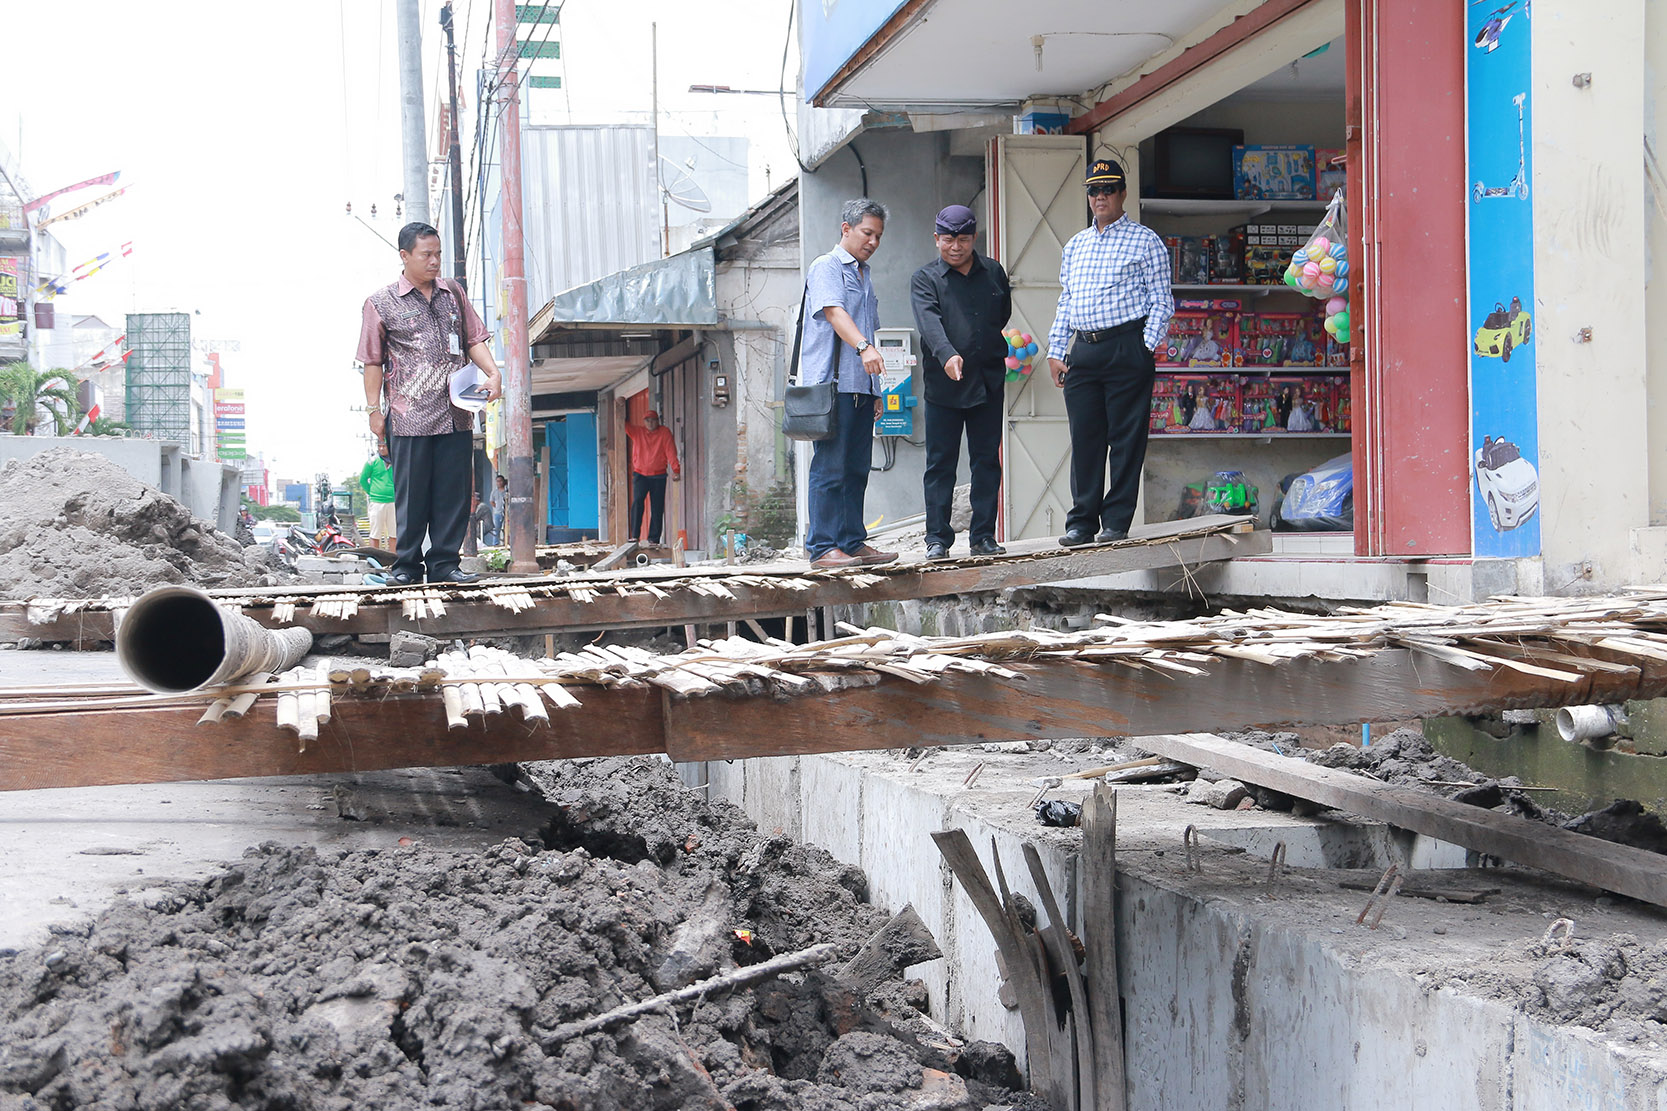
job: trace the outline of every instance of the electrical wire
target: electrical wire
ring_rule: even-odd
[[[869,196],[867,171],[866,166],[859,152],[858,152],[854,139],[846,144],[847,149],[853,154],[859,166],[861,185],[861,196],[865,198]]]
[[[801,158],[797,134],[787,115],[787,97],[785,80],[789,50],[792,43],[793,29],[797,3],[790,3],[781,64],[778,78],[779,100],[784,127],[791,152],[801,172],[809,173],[813,170]]]

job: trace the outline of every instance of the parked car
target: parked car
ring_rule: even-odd
[[[1484,436],[1484,446],[1475,453],[1476,480],[1495,530],[1502,532],[1519,527],[1537,511],[1539,505],[1537,473],[1532,463],[1522,457],[1517,445],[1503,439]]]
[[[1513,298],[1509,307],[1497,302],[1476,333],[1474,347],[1476,354],[1486,357],[1499,357],[1505,362],[1509,362],[1514,348],[1530,342],[1533,330],[1530,314],[1522,308],[1520,299]]]

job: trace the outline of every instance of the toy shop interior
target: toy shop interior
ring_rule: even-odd
[[[1350,266],[1344,197],[1347,169],[1344,151],[1345,54],[1342,39],[1319,48],[1139,143],[1140,189],[1130,206],[1169,246],[1177,314],[1158,353],[1144,492],[1146,520],[1159,521],[1223,511],[1251,511],[1278,530],[1347,534],[1353,529],[1353,501],[1340,476],[1350,468]],[[1338,536],[1339,550],[1352,551],[1352,541]]]

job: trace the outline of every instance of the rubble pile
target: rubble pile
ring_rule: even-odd
[[[133,596],[159,584],[182,583],[207,587],[275,585],[262,548],[246,549],[168,495],[138,480],[105,456],[57,446],[27,460],[10,460],[0,470],[0,598]]]
[[[351,1109],[371,1107],[654,1109],[693,1108],[952,1111],[1043,1106],[1029,1097],[987,1085],[1016,1079],[1005,1049],[912,1034],[907,1015],[887,1016],[838,978],[838,969],[886,917],[859,899],[866,880],[819,850],[753,832],[733,807],[705,805],[661,763],[611,760],[531,769],[560,810],[541,838],[504,841],[486,853],[446,853],[417,844],[348,853],[262,845],[215,879],[149,890],[142,901],[124,899],[84,926],[65,927],[41,950],[0,954],[0,1108],[242,1108]],[[551,1036],[565,1024],[823,942],[839,947],[835,963],[653,1013],[606,1031],[564,1039]]]

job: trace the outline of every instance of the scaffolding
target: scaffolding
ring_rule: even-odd
[[[191,358],[190,317],[184,313],[127,314],[126,316],[127,373],[126,421],[136,433],[187,445],[191,443]]]

